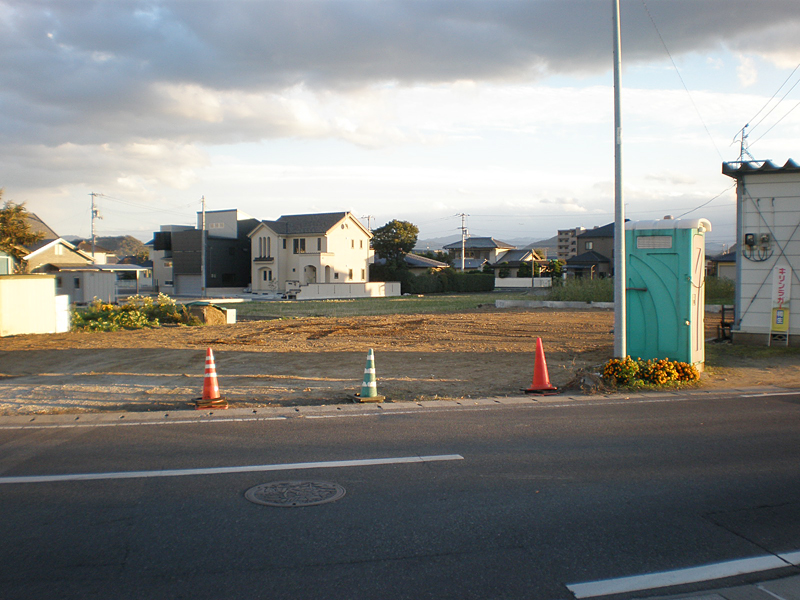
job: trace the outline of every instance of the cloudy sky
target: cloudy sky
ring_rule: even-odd
[[[192,224],[204,195],[209,209],[238,208],[257,218],[274,219],[283,214],[348,210],[378,226],[394,218],[415,222],[422,238],[456,235],[464,212],[471,235],[492,235],[500,239],[551,237],[558,228],[602,225],[613,220],[613,118],[611,0],[274,0],[164,1],[0,0],[0,182],[5,199],[25,203],[62,235],[90,235],[90,193],[99,193],[98,235],[132,234],[147,240],[162,223]],[[749,150],[756,159],[800,160],[800,20],[800,1],[786,0],[622,0],[623,178],[628,218],[653,219],[668,214],[710,218],[715,242],[734,240],[734,182],[721,174],[721,162],[739,159],[738,133],[749,122]]]

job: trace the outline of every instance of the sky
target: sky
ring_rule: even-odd
[[[558,229],[601,226],[614,220],[614,153],[612,0],[196,0],[166,1],[0,0],[0,184],[6,201],[22,202],[61,235],[91,236],[91,193],[97,194],[97,236],[132,234],[146,242],[163,224],[194,224],[203,197],[208,210],[237,208],[258,219],[275,219],[284,214],[349,211],[374,228],[396,218],[417,224],[422,239],[459,235],[463,214],[470,236],[538,240],[554,236]],[[622,177],[627,218],[635,220],[672,216],[711,220],[710,244],[735,241],[735,181],[720,174],[723,161],[739,160],[743,127],[751,156],[781,164],[800,155],[800,1],[789,0],[622,0]]]

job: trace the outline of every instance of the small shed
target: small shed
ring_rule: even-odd
[[[737,245],[735,315],[731,332],[733,342],[763,345],[800,345],[800,317],[791,315],[791,297],[800,295],[800,165],[789,159],[782,167],[768,160],[723,163],[722,172],[737,181]]]
[[[64,332],[69,330],[69,310],[66,297],[57,295],[53,275],[0,275],[0,337],[12,335]]]

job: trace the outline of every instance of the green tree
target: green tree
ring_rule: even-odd
[[[517,274],[517,277],[532,277],[532,271],[531,262],[525,261],[520,263]]]
[[[17,264],[17,268],[24,271],[24,263],[23,258],[29,252],[23,247],[32,244],[42,239],[43,234],[32,232],[27,219],[27,212],[24,203],[20,204],[9,201],[5,201],[0,209],[0,250],[11,256]],[[0,189],[0,199],[2,199],[2,189]]]
[[[381,227],[373,230],[372,246],[378,256],[386,260],[387,264],[399,268],[404,266],[403,256],[412,251],[417,241],[419,231],[418,227],[407,221],[400,221],[395,219]]]

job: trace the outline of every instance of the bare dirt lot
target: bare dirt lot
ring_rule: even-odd
[[[213,348],[221,391],[233,407],[283,406],[348,402],[360,388],[368,348],[375,349],[378,391],[389,400],[448,399],[517,395],[532,382],[536,337],[543,339],[550,379],[558,387],[574,379],[578,369],[595,370],[613,355],[613,312],[602,310],[501,310],[486,308],[459,313],[252,321],[230,325],[195,327],[166,327],[151,330],[18,336],[0,339],[0,415],[117,410],[187,410],[202,391],[206,348]],[[726,356],[723,364],[709,364],[701,385],[708,388],[773,386],[800,387],[800,368],[797,353],[767,355],[762,358]]]

